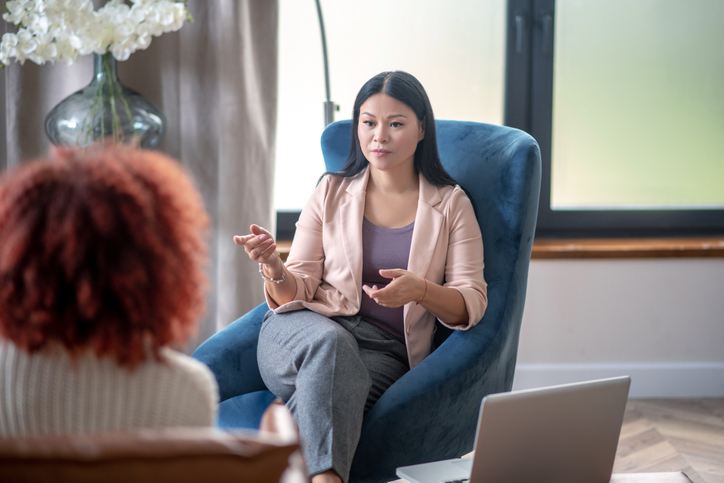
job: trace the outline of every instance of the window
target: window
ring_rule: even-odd
[[[505,123],[530,132],[540,143],[543,159],[543,182],[537,234],[565,236],[696,234],[724,232],[724,100],[721,89],[724,82],[724,32],[718,22],[724,15],[724,4],[719,0],[695,0],[687,3],[676,0],[508,0]]]
[[[437,2],[433,0],[371,0],[364,3],[323,0],[333,102],[341,105],[336,119],[350,119],[354,96],[364,81],[382,70],[403,69],[415,74],[426,87],[438,119],[459,119],[511,125],[531,133],[540,144],[543,160],[543,179],[537,236],[642,236],[723,233],[724,227],[724,72],[724,31],[717,23],[724,17],[724,2],[718,0],[496,0]],[[297,217],[324,169],[319,140],[323,126],[324,74],[316,9],[312,3],[280,0],[280,69],[275,204],[279,214],[279,237],[290,237]]]
[[[505,56],[505,0],[451,0],[444,2],[433,0],[371,0],[360,2],[322,0],[329,60],[331,97],[340,107],[335,120],[350,119],[354,98],[365,81],[384,70],[405,70],[416,76],[425,87],[438,119],[457,119],[501,124],[503,120],[504,64]],[[279,239],[290,237],[297,217],[313,190],[324,169],[319,139],[324,128],[323,104],[325,91],[321,43],[315,3],[295,0],[280,0],[279,88],[274,206],[279,211],[277,233]]]

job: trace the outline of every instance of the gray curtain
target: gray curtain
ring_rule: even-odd
[[[211,262],[208,271],[211,284],[206,317],[200,322],[198,338],[189,344],[189,352],[209,336],[263,301],[263,292],[258,273],[241,248],[233,244],[232,235],[247,233],[251,222],[272,228],[272,187],[276,116],[278,2],[273,0],[204,0],[187,3],[195,22],[185,24],[180,31],[155,38],[148,50],[135,52],[128,61],[118,63],[119,76],[124,84],[141,93],[160,107],[168,119],[168,130],[160,149],[178,160],[189,170],[204,198],[212,223],[209,245]],[[44,118],[54,105],[91,81],[92,56],[84,56],[72,66],[61,64],[38,66],[28,61],[23,66],[13,63],[0,74],[0,170],[46,153],[50,145],[44,133]]]

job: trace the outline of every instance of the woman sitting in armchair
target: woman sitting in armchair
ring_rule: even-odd
[[[379,73],[362,86],[353,106],[352,141],[346,165],[340,172],[325,173],[300,216],[287,264],[282,263],[271,232],[252,224],[249,234],[234,237],[251,259],[258,263],[270,309],[261,327],[257,349],[259,370],[266,387],[288,405],[298,425],[312,483],[347,482],[365,414],[392,384],[431,353],[436,320],[453,329],[465,331],[479,322],[487,306],[487,285],[484,279],[483,242],[471,201],[443,167],[438,154],[433,111],[422,84],[408,72],[396,71]]]

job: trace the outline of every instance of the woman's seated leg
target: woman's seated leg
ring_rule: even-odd
[[[386,390],[409,370],[407,351],[405,343],[379,327],[362,319],[358,316],[351,317],[336,317],[332,319],[337,321],[351,333],[358,345],[360,358],[365,366],[370,377],[371,384],[365,407],[365,413],[369,411]]]
[[[352,460],[359,438],[365,404],[370,388],[370,380],[366,367],[360,359],[358,345],[354,338],[347,330],[331,319],[307,310],[281,314],[267,313],[259,337],[258,356],[261,375],[268,388],[287,403],[299,427],[305,457],[309,471],[313,475],[331,469],[337,473],[343,481],[347,481]]]

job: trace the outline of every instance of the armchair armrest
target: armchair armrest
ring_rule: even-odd
[[[352,476],[356,481],[373,481],[383,474],[389,475],[389,479],[394,479],[395,469],[400,466],[458,457],[472,450],[481,400],[485,395],[510,390],[516,355],[506,357],[510,327],[516,325],[509,320],[516,316],[505,311],[504,304],[494,304],[479,324],[467,331],[456,331],[434,352],[390,387],[365,417],[360,441],[353,465]]]
[[[260,376],[257,360],[257,346],[259,333],[264,316],[269,309],[266,303],[263,303],[211,337],[197,348],[192,357],[206,364],[215,375],[220,389],[220,402],[236,396],[267,389]]]
[[[114,483],[171,481],[177,483],[193,483],[201,481],[213,483],[277,483],[288,465],[290,455],[299,448],[298,440],[287,435],[243,432],[228,433],[210,428],[169,428],[161,430],[137,430],[132,432],[85,435],[46,436],[18,439],[0,440],[0,481],[52,481],[61,483],[108,482]]]

